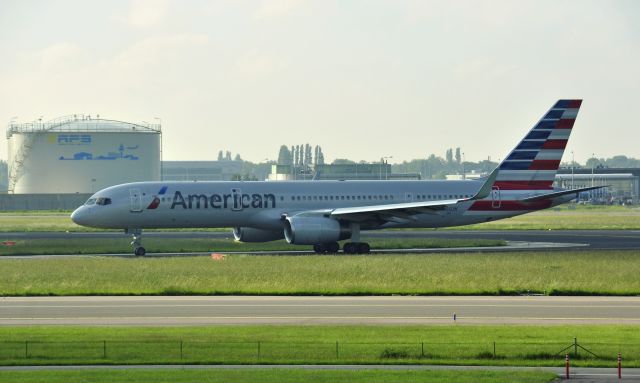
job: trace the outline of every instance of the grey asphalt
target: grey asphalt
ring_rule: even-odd
[[[543,296],[493,297],[467,297],[457,296],[423,297],[401,296],[347,297],[257,296],[193,296],[171,297],[166,296],[132,297],[99,296],[95,297],[10,297],[0,298],[0,325],[132,325],[153,326],[178,325],[247,324],[469,324],[640,324],[640,297],[565,297]]]
[[[559,381],[564,381],[565,370],[561,367],[475,366],[430,365],[74,365],[70,366],[0,366],[0,371],[51,371],[86,370],[197,370],[237,370],[260,369],[292,369],[326,371],[331,370],[335,371],[376,370],[394,370],[398,371],[429,370],[445,370],[460,371],[467,370],[516,371],[542,371],[554,373],[560,377]],[[593,382],[640,382],[640,368],[622,368],[622,380],[617,379],[617,368],[597,368],[575,367],[570,370],[570,381]]]
[[[363,231],[363,238],[435,238],[458,239],[498,239],[517,243],[522,242],[553,243],[566,245],[557,248],[573,247],[578,250],[591,249],[640,249],[640,230],[561,230],[553,231],[535,230],[399,230]],[[0,240],[37,239],[56,238],[60,239],[83,238],[125,238],[124,234],[120,232],[75,232],[71,233],[55,232],[0,232]],[[176,232],[162,231],[145,231],[142,238],[212,238],[219,239],[226,238],[231,239],[233,235],[229,232],[183,231]]]

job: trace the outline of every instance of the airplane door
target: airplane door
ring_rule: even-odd
[[[234,211],[239,211],[243,209],[242,202],[242,193],[240,189],[236,188],[232,188],[231,191],[233,202],[231,208]]]
[[[497,209],[501,208],[501,198],[500,191],[499,187],[493,185],[491,195],[492,204],[492,208]]]
[[[139,189],[130,189],[130,211],[133,212],[142,212],[142,206],[141,193]]]

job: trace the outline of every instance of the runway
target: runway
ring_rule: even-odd
[[[517,242],[556,243],[560,249],[573,248],[577,250],[631,250],[635,249],[640,250],[640,230],[559,230],[555,231],[535,230],[382,230],[363,232],[363,239],[370,238],[432,238],[455,239],[485,239],[504,240],[510,242]],[[71,233],[55,232],[0,232],[0,239],[5,240],[32,239],[125,238],[124,234],[120,232],[75,232]],[[233,239],[231,232],[183,231],[176,232],[163,231],[149,231],[144,233],[144,238],[192,238]]]
[[[154,296],[150,297],[58,297],[0,298],[0,325],[132,325],[149,326],[259,324],[459,324],[640,324],[640,297],[559,297],[537,296],[499,297],[423,297],[401,296],[349,297],[253,296],[193,296],[179,297]]]

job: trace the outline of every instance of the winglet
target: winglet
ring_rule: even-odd
[[[496,167],[492,172],[477,193],[472,197],[468,200],[478,200],[483,199],[489,196],[492,190],[494,184],[499,172],[500,167]]]

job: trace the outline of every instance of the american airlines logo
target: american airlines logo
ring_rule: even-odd
[[[262,194],[255,193],[251,194],[242,193],[237,189],[231,189],[231,193],[227,194],[188,194],[184,195],[179,191],[175,191],[171,200],[171,209],[181,208],[184,209],[230,209],[233,211],[239,211],[250,208],[258,209],[265,208],[276,208],[276,196],[270,193]],[[167,186],[163,186],[146,209],[157,209],[161,201],[159,195],[164,195],[167,190]]]

